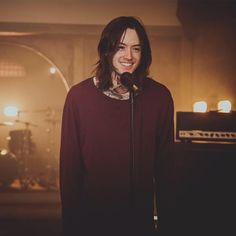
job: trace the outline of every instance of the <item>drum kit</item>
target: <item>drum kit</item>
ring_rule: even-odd
[[[54,189],[58,190],[58,164],[56,158],[52,158],[52,156],[43,157],[39,157],[35,154],[36,150],[36,146],[32,139],[32,130],[29,128],[33,126],[37,128],[37,125],[33,123],[24,121],[17,119],[13,124],[7,123],[0,123],[0,126],[6,126],[13,125],[17,123],[20,123],[24,125],[24,129],[14,129],[9,131],[8,142],[8,149],[0,149],[0,189],[4,189],[9,188],[16,180],[19,184],[19,188],[22,190],[27,190],[31,189],[36,185],[48,190]],[[51,129],[55,129],[55,124],[60,121],[55,117],[59,110],[47,109],[38,110],[35,112],[46,112],[46,117],[45,121],[50,124],[52,128],[48,128],[46,132],[50,132]],[[52,139],[53,134],[50,134]]]

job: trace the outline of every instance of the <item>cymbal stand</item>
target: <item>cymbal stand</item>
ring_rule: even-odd
[[[30,137],[31,133],[29,127],[30,125],[35,126],[37,126],[33,124],[28,122],[22,121],[18,119],[16,122],[25,124],[25,128],[23,132],[23,138],[22,147],[20,153],[19,173],[19,178],[22,190],[27,190],[29,186],[30,183],[33,182],[33,179],[31,175],[30,176],[29,167],[30,149]]]

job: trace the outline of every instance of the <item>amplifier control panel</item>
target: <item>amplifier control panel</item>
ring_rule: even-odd
[[[200,140],[204,139],[205,140],[212,140],[229,141],[236,141],[236,132],[231,132],[215,131],[211,131],[193,130],[179,130],[179,135],[177,136],[181,139],[185,139]]]

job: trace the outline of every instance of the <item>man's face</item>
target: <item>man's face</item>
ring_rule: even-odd
[[[118,73],[121,74],[125,72],[133,73],[138,66],[140,62],[141,58],[141,48],[139,39],[137,34],[135,30],[131,29],[128,28],[123,34],[121,38],[121,41],[118,46],[118,50],[114,55],[112,61],[113,66]]]

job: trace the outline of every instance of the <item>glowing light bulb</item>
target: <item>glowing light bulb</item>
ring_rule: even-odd
[[[6,107],[5,107],[3,112],[5,116],[6,115],[8,117],[12,117],[17,116],[18,112],[18,108],[14,106],[8,106]]]
[[[221,100],[223,101],[219,101],[218,104],[218,112],[229,113],[231,110],[231,102],[228,100]]]
[[[196,112],[202,112],[203,113],[207,111],[207,103],[204,101],[197,101],[199,102],[195,102],[193,105],[193,111]]]
[[[54,67],[50,67],[50,72],[51,74],[55,74],[56,72],[56,68]]]
[[[8,153],[7,149],[2,149],[0,152],[1,155],[6,155]]]

